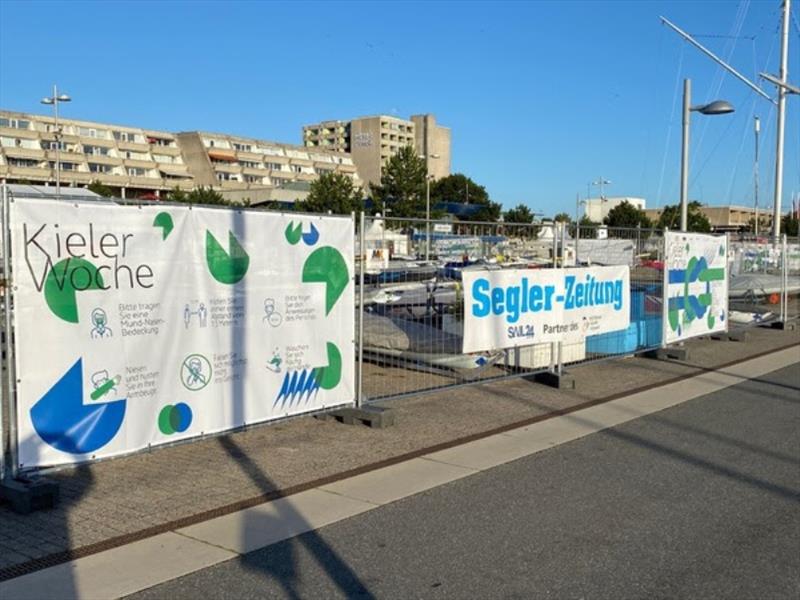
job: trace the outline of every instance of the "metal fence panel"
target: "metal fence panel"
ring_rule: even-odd
[[[359,353],[363,353],[363,399],[371,401],[461,385],[560,369],[562,364],[575,364],[657,348],[661,342],[661,327],[663,239],[659,231],[617,228],[560,226],[556,224],[462,223],[413,219],[368,217],[359,239],[364,268],[361,288],[363,331]],[[460,277],[465,269],[547,268],[592,265],[628,265],[631,269],[631,325],[627,330],[592,336],[577,344],[538,344],[501,351],[462,354],[463,322],[463,289]]]

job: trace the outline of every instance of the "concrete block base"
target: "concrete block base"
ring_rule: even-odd
[[[391,409],[373,406],[365,406],[360,408],[345,408],[317,415],[316,418],[323,420],[333,420],[348,425],[365,425],[373,428],[382,429],[395,425],[395,412]]]
[[[714,333],[710,336],[712,340],[726,341],[743,342],[747,342],[749,338],[748,332],[745,330],[732,330],[734,331]]]
[[[566,372],[563,372],[559,375],[558,373],[547,371],[548,372],[539,373],[534,376],[534,381],[552,387],[559,389],[576,389],[576,383],[574,377],[570,374]]]
[[[782,330],[791,331],[795,330],[795,326],[796,326],[795,322],[777,321],[771,324],[771,328]]]
[[[13,511],[20,514],[28,514],[34,511],[54,508],[58,502],[59,496],[59,487],[56,482],[43,478],[28,479],[21,478],[17,479],[6,479],[0,482],[0,496],[9,503]]]
[[[645,356],[659,360],[668,360],[689,361],[689,350],[685,347],[675,346],[677,347],[672,347],[660,348],[654,351],[647,353]]]

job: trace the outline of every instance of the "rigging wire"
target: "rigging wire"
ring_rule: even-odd
[[[657,199],[657,206],[661,208],[662,202],[662,191],[667,158],[673,126],[674,124],[676,108],[679,94],[679,89],[686,46],[684,42],[681,47],[675,81],[672,106],[662,159],[662,163],[656,197]]]

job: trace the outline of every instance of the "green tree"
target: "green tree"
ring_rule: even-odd
[[[580,230],[580,237],[583,239],[593,239],[597,237],[597,230],[601,223],[597,222],[591,220],[588,216],[584,215],[581,218],[579,222]]]
[[[412,146],[403,146],[396,154],[391,157],[383,170],[380,184],[371,184],[371,192],[375,206],[385,206],[392,210],[392,217],[424,217],[426,213],[426,179],[427,171],[424,159],[420,158]]]
[[[113,197],[114,195],[113,191],[110,187],[103,184],[98,180],[93,180],[87,187],[90,191],[104,197]]]
[[[499,219],[502,209],[500,204],[491,201],[485,187],[478,184],[462,173],[456,173],[432,182],[430,191],[432,204],[443,202],[453,202],[478,206],[478,210],[469,216],[461,217],[460,220],[471,221],[489,221],[494,222]]]
[[[504,213],[504,222],[509,223],[525,223],[527,224],[532,223],[534,215],[530,209],[525,204],[520,204],[514,208],[510,209]]]
[[[361,190],[355,186],[351,178],[340,173],[326,173],[311,183],[309,194],[305,200],[299,204],[298,209],[306,212],[321,213],[348,214],[362,210],[363,206],[363,200]]]
[[[781,231],[785,234],[790,237],[798,237],[798,218],[789,213],[782,217],[781,224]]]
[[[556,222],[572,223],[572,220],[569,214],[563,212],[555,215],[554,220]]]
[[[696,201],[688,202],[687,209],[687,230],[694,232],[711,232],[711,227],[709,220],[701,211],[701,204]],[[671,230],[680,230],[681,215],[680,204],[667,206],[663,209],[656,226],[660,229],[668,228]]]
[[[206,188],[201,186],[190,191],[188,193],[176,187],[169,192],[165,198],[169,201],[193,204],[208,205],[239,206],[249,206],[250,200],[235,201],[224,198],[222,194],[210,187]]]
[[[643,228],[648,228],[652,226],[651,222],[647,217],[643,210],[626,201],[624,201],[611,209],[604,220],[604,224],[611,227],[635,227],[640,226]]]

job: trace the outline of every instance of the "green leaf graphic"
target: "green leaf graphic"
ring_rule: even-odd
[[[207,230],[206,235],[206,255],[207,263],[210,273],[218,282],[226,284],[235,284],[243,278],[249,267],[249,256],[239,243],[233,233],[229,231],[229,242],[230,252],[228,252],[220,245],[211,232]]]
[[[302,223],[298,223],[295,227],[294,222],[290,221],[285,230],[285,237],[288,242],[292,245],[296,245],[300,240],[302,236]]]
[[[334,344],[328,341],[327,345],[328,365],[317,369],[315,374],[320,387],[327,390],[333,389],[341,381],[342,363],[342,358],[338,347]]]
[[[162,227],[162,241],[167,239],[174,227],[173,221],[171,215],[166,212],[161,212],[156,215],[153,224],[154,227]]]
[[[94,290],[103,289],[104,283],[101,275],[92,263],[80,258],[67,258],[54,265],[48,274],[43,289],[45,301],[54,315],[67,322],[78,323],[78,312],[76,298],[76,292],[86,290]]]
[[[340,252],[332,247],[326,246],[317,249],[308,256],[303,268],[302,279],[303,283],[318,282],[326,284],[326,316],[328,315],[346,287],[349,281],[349,275],[347,265]]]

